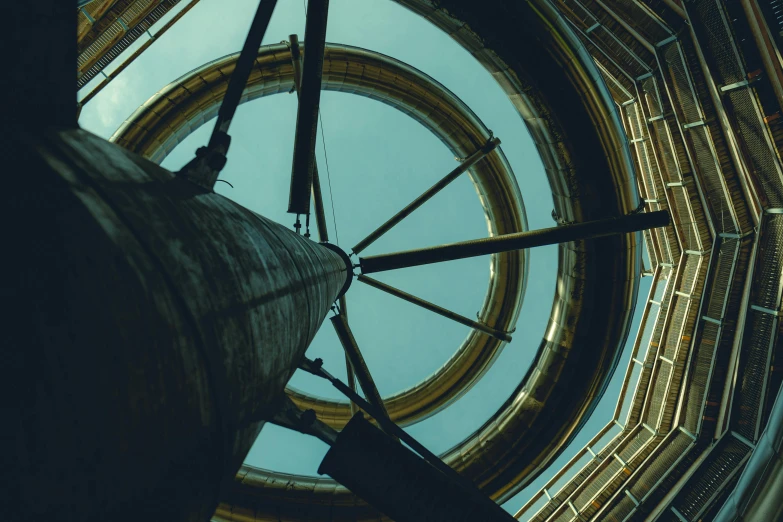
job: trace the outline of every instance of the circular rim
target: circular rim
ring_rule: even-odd
[[[471,2],[467,0],[440,0],[435,7],[430,0],[393,0],[425,18],[451,36],[493,75],[525,122],[545,165],[558,215],[567,221],[583,221],[625,215],[638,207],[637,181],[623,128],[600,73],[568,23],[547,0]],[[559,245],[558,283],[549,323],[533,364],[504,405],[487,422],[441,458],[493,498],[502,503],[531,482],[568,446],[598,404],[618,363],[630,325],[637,294],[640,262],[637,233]],[[220,520],[282,520],[307,518],[313,520],[379,520],[385,517],[330,480],[288,475],[242,466],[233,483],[222,492],[221,503],[213,518]]]
[[[422,124],[442,141],[455,156],[466,157],[484,145],[491,137],[491,133],[468,107],[444,86],[415,68],[382,54],[346,45],[326,44],[322,89],[350,93],[375,99],[405,113]],[[110,140],[157,163],[161,162],[185,138],[216,115],[238,55],[234,54],[213,61],[187,74],[159,91],[131,115],[115,133]],[[472,331],[454,355],[438,370],[419,384],[383,399],[392,420],[403,427],[422,420],[448,406],[469,390],[495,361],[505,343],[476,330]],[[515,177],[501,148],[497,148],[467,172],[475,186],[486,217],[490,236],[527,230],[527,222],[521,195]],[[489,288],[479,315],[479,321],[501,331],[513,331],[521,307],[526,280],[527,254],[523,251],[491,255]],[[294,86],[294,71],[289,48],[285,43],[261,47],[240,103],[274,94],[291,92]],[[320,420],[340,430],[351,418],[349,403],[312,396],[288,387],[288,394],[301,409],[314,409]]]

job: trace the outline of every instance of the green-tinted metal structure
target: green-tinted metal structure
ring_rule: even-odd
[[[544,472],[553,477],[515,512],[516,519],[534,521],[619,520],[778,520],[781,507],[780,322],[783,281],[783,171],[780,158],[783,88],[777,3],[760,0],[530,0],[526,1],[396,0],[452,35],[497,79],[528,126],[547,170],[562,235],[572,223],[622,222],[643,209],[642,221],[664,211],[668,217],[642,233],[569,237],[559,248],[558,285],[550,321],[532,367],[500,410],[464,442],[440,457],[484,496],[502,503]],[[378,479],[358,483],[341,469],[353,454],[366,464],[398,448],[396,440],[367,425],[328,437],[342,457],[324,464],[354,492],[324,478],[295,477],[239,465],[262,422],[276,419],[285,385],[330,306],[347,285],[352,268],[345,254],[318,245],[156,166],[178,141],[217,113],[237,55],[213,62],[168,85],[130,118],[108,144],[75,128],[74,86],[65,80],[63,63],[76,63],[81,88],[178,1],[95,1],[79,7],[78,46],[49,45],[35,33],[65,34],[64,25],[45,15],[38,26],[26,12],[10,30],[24,56],[46,56],[9,110],[3,147],[29,170],[4,205],[22,226],[11,232],[15,265],[7,277],[16,303],[5,330],[15,446],[6,453],[11,519],[110,519],[233,520],[377,520],[389,515],[436,520],[470,510],[395,510],[401,489]],[[403,110],[426,126],[470,166],[445,176],[471,175],[485,203],[491,246],[529,234],[519,191],[496,140],[462,102],[423,73],[370,51],[330,44],[325,46],[321,88],[356,92]],[[420,386],[364,408],[403,427],[452,403],[479,379],[513,330],[527,275],[524,252],[490,249],[494,278],[476,322],[391,287],[379,289],[474,327],[452,361]],[[292,42],[259,49],[241,101],[297,88],[305,103],[318,103],[306,94],[307,46]],[[609,382],[628,334],[636,339],[613,419],[560,470],[548,469],[588,419]],[[299,410],[311,410],[321,433],[338,433],[351,419],[352,407],[289,392]],[[317,170],[305,153],[291,181],[301,206],[317,183]],[[638,332],[628,332],[640,273],[653,279]],[[438,184],[354,247],[359,252],[440,190]],[[450,490],[441,473],[421,482],[421,491]],[[407,473],[412,480],[427,476],[416,456]],[[365,458],[356,441],[378,439]],[[292,309],[285,317],[273,313],[279,301]],[[100,84],[99,89],[124,69],[123,64]],[[194,0],[159,31],[182,17]],[[396,254],[361,258],[399,259]]]

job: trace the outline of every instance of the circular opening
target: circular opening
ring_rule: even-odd
[[[375,102],[341,94],[323,93],[322,111],[338,233],[344,247],[352,234],[378,224],[454,166],[453,156],[438,141],[413,121]],[[434,76],[461,97],[504,142],[504,148],[528,203],[530,228],[551,227],[552,198],[538,156],[521,120],[493,78],[463,49],[434,26],[392,3],[332,2],[328,40],[357,45],[392,55]],[[350,307],[351,322],[382,394],[395,393],[427,376],[452,354],[465,335],[465,328],[355,283],[351,296],[359,301]],[[410,429],[434,451],[443,451],[466,436],[490,417],[513,390],[529,366],[546,324],[555,279],[556,247],[531,251],[528,295],[515,336],[483,381],[450,408]],[[217,191],[256,211],[284,223],[293,219],[285,213],[296,97],[283,95],[242,106],[232,126],[233,143],[224,177],[234,188],[218,183]],[[485,236],[487,230],[468,177],[463,177],[375,245],[380,252]],[[487,259],[474,259],[379,276],[382,280],[471,318],[481,305],[488,277]],[[196,30],[221,9],[205,1],[172,30],[193,32],[167,50],[164,40],[132,66],[158,70],[167,52],[178,52],[183,41],[194,41],[184,63],[195,66],[242,46],[232,31],[245,34],[229,22],[212,36],[221,46],[206,48],[204,35]],[[144,100],[119,113],[139,93],[151,94],[177,74],[156,74],[128,75],[125,83],[117,80],[93,103],[102,116],[97,121],[87,106],[80,122],[88,128],[109,130]],[[283,471],[313,473],[318,460],[300,467],[295,461],[301,442],[289,436],[274,438],[274,429],[266,428],[246,462]],[[296,2],[280,2],[264,43],[278,41],[294,31],[303,34],[304,9]],[[315,340],[309,356],[323,356],[333,373],[345,375],[341,349],[326,325]],[[210,129],[207,124],[170,154],[164,165],[175,171],[191,157],[196,147],[204,143]],[[308,376],[296,376],[291,384],[315,394],[336,397],[331,388]],[[327,164],[320,142],[318,164]],[[233,48],[225,49],[227,39],[235,43]],[[285,462],[273,461],[284,454]],[[263,178],[265,171],[276,175]],[[153,83],[161,75],[166,80]]]

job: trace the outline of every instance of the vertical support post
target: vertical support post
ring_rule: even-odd
[[[315,215],[317,228],[320,242],[329,242],[328,230],[326,222],[325,211],[320,181],[315,156],[313,156],[312,194],[315,205]],[[298,97],[300,95],[302,70],[301,69],[301,55],[298,37],[295,33],[289,36],[292,60],[294,71],[294,82],[296,91]]]
[[[319,111],[328,10],[328,0],[309,0],[305,32],[307,50],[302,69],[302,76],[296,125],[288,212],[296,214],[308,214],[310,210],[310,197],[313,181],[314,159]]]

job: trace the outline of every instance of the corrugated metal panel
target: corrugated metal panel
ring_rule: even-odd
[[[77,80],[77,88],[83,87],[129,47],[181,0],[164,0],[156,6],[145,16],[139,20],[129,18],[126,24],[131,28],[126,32],[119,22],[115,22],[92,44],[79,55],[78,62],[78,68],[82,73]],[[137,17],[152,5],[152,0],[133,4],[133,16]]]
[[[619,473],[623,473],[623,465],[615,459],[612,459],[605,468],[598,473],[594,477],[582,491],[574,498],[573,503],[580,512],[584,510],[612,479]]]

